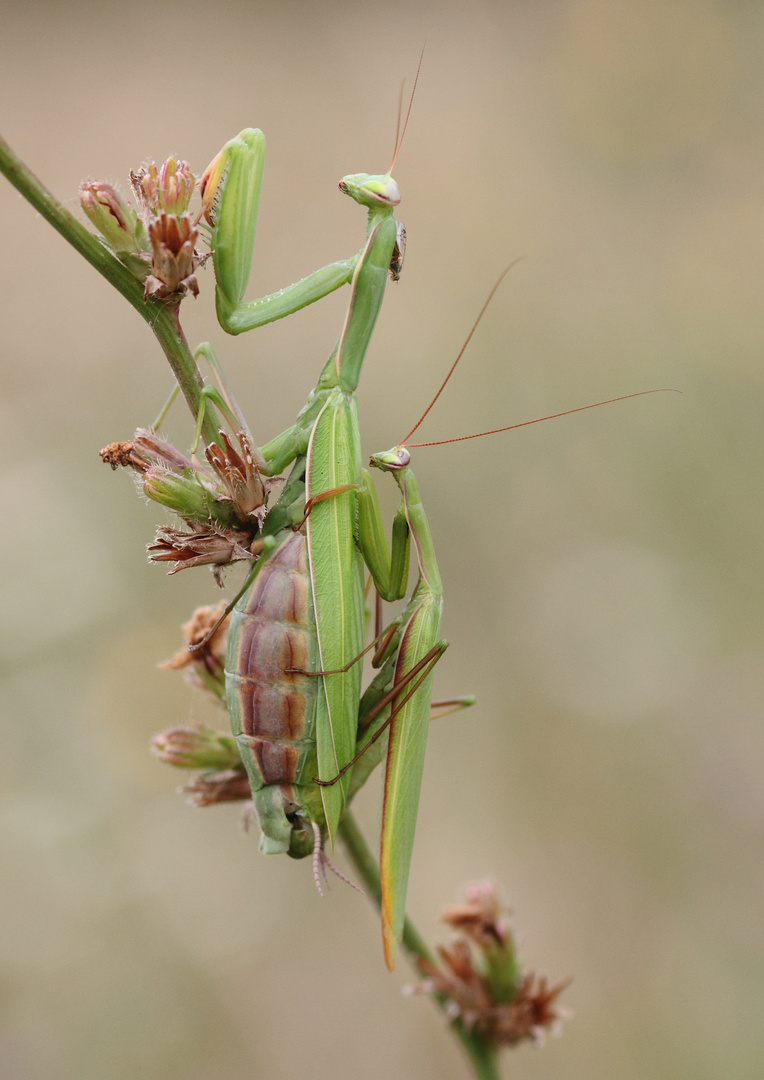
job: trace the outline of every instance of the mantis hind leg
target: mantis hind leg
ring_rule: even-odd
[[[435,644],[423,658],[377,702],[370,712],[359,720],[359,726],[368,727],[381,712],[396,699],[403,689],[408,687],[407,691],[400,701],[396,702],[390,714],[374,733],[366,744],[342,770],[332,779],[323,781],[314,777],[312,781],[320,786],[332,786],[370,749],[387,730],[392,722],[426,679],[442,656],[448,646],[448,641],[442,640]],[[411,680],[415,680],[412,687]]]

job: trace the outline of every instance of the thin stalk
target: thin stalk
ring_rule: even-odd
[[[363,835],[351,810],[346,809],[339,827],[339,834],[356,871],[377,907],[381,906],[381,891],[379,871],[377,862]],[[461,1043],[469,1059],[477,1080],[502,1080],[498,1067],[498,1050],[476,1033],[467,1030],[459,1018],[453,1020],[449,1017],[450,1029]],[[404,926],[402,944],[412,962],[419,958],[434,964],[435,959],[417,929],[407,916]],[[445,995],[433,993],[432,998],[444,1012],[448,999]]]
[[[179,323],[177,303],[167,304],[152,298],[144,299],[143,285],[113,254],[68,211],[15,154],[0,135],[0,171],[31,205],[108,281],[122,294],[148,324],[155,335],[172,369],[173,373],[194,417],[198,416],[201,403],[202,378]],[[213,417],[205,415],[203,434],[207,442],[218,441],[218,436]]]

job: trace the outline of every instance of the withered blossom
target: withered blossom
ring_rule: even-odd
[[[134,444],[147,452],[157,464],[163,464],[178,471],[189,471],[195,468],[191,458],[179,451],[167,440],[154,431],[138,428],[135,433],[133,440]]]
[[[162,465],[170,469],[191,474],[195,467],[191,459],[179,451],[166,440],[155,432],[138,428],[132,440],[110,443],[99,452],[100,457],[115,470],[120,467],[130,467],[141,473],[145,473],[153,465]]]
[[[185,645],[168,660],[159,666],[167,670],[178,670],[193,664],[204,663],[207,668],[223,669],[225,660],[229,619],[222,619],[226,605],[226,601],[222,601],[214,606],[201,606],[195,609],[190,619],[180,627]],[[189,646],[199,646],[204,641],[204,647],[190,651]]]
[[[210,692],[221,702],[225,700],[225,680],[224,669],[229,621],[228,617],[223,618],[226,606],[225,600],[214,606],[203,606],[195,609],[190,620],[180,627],[185,645],[170,658],[159,665],[165,670],[183,670],[187,680],[196,687]]]
[[[557,998],[569,984],[569,979],[550,987],[545,977],[521,970],[509,925],[502,915],[502,905],[495,885],[488,880],[468,885],[465,903],[446,907],[441,916],[458,934],[452,945],[437,949],[442,967],[419,958],[416,963],[426,980],[413,988],[414,992],[443,995],[447,998],[446,1012],[453,1019],[460,1018],[465,1027],[478,1033],[490,1044],[512,1046],[525,1039],[542,1046],[546,1033],[559,1034],[561,1022],[571,1014],[557,1003]]]
[[[204,807],[222,802],[243,801],[251,800],[251,788],[245,769],[241,767],[220,772],[204,773],[180,789],[181,793],[187,796],[190,804],[197,807]]]
[[[145,297],[154,296],[159,299],[182,298],[188,290],[196,297],[199,291],[195,271],[202,259],[195,253],[195,244],[198,236],[197,229],[188,215],[177,216],[163,213],[151,220],[148,230],[152,248],[151,274],[146,278]]]
[[[236,433],[242,453],[235,451],[227,434],[221,430],[220,435],[223,447],[213,443],[206,448],[205,453],[207,460],[221,481],[239,519],[244,522],[252,518],[260,529],[267,513],[266,501],[269,491],[281,482],[282,477],[267,477],[264,472],[266,464],[258,450],[252,446],[245,432]]]
[[[502,917],[502,903],[495,884],[488,879],[469,883],[465,888],[465,903],[447,906],[442,910],[440,918],[455,930],[461,932],[482,948],[490,948],[497,943],[504,945],[510,936],[510,927],[507,919]]]
[[[141,473],[145,473],[152,464],[151,459],[132,441],[112,442],[99,451],[99,457],[114,470],[122,467],[130,467]]]
[[[203,565],[210,565],[217,582],[221,586],[220,567],[239,560],[253,560],[254,554],[248,533],[230,528],[219,528],[212,524],[188,521],[189,532],[162,525],[157,530],[155,542],[147,547],[149,562],[173,562],[177,564],[167,573],[174,574],[183,569]]]

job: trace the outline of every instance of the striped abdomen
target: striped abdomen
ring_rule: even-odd
[[[302,816],[313,820],[320,811],[320,795],[311,778],[317,774],[315,738],[315,705],[320,679],[287,671],[292,667],[314,672],[318,667],[316,630],[305,536],[298,532],[289,536],[268,558],[250,590],[237,605],[231,617],[226,666],[226,694],[231,723],[249,777],[263,834],[261,845],[267,851],[287,851],[295,813],[299,812],[307,798],[311,805]],[[303,784],[308,786],[305,792],[298,790]]]

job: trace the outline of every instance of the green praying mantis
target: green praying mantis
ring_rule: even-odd
[[[388,277],[399,277],[405,233],[393,214],[401,195],[391,174],[346,176],[339,187],[368,210],[367,240],[360,254],[324,268],[288,288],[256,301],[243,301],[253,254],[257,208],[263,173],[264,138],[259,131],[246,130],[224,147],[203,178],[203,198],[211,225],[217,313],[224,328],[236,334],[293,313],[348,281],[352,295],[342,332],[307,403],[293,426],[260,449],[266,472],[273,476],[294,461],[294,471],[304,475],[307,516],[304,539],[293,533],[259,562],[250,587],[234,616],[227,667],[229,712],[249,774],[262,831],[261,850],[307,854],[306,818],[315,832],[324,827],[333,842],[350,788],[349,766],[356,754],[361,703],[361,666],[365,632],[364,559],[374,568],[381,567],[385,554],[364,552],[359,536],[360,493],[364,490],[355,392]],[[258,707],[265,679],[260,668],[261,650],[252,645],[253,615],[249,608],[260,604],[262,593],[286,576],[301,595],[300,625],[309,629],[298,653],[319,677],[281,670],[292,685],[272,687],[270,706]],[[380,595],[398,600],[405,592],[408,563],[407,553],[393,565],[395,579],[390,583],[390,571],[372,570]],[[284,747],[285,736],[269,734],[276,724],[277,699],[302,715],[297,737]],[[403,791],[397,783],[390,801],[389,819],[398,821]],[[302,781],[314,761],[320,787]],[[409,530],[404,514],[398,516],[397,535]],[[380,714],[390,696],[389,690],[376,707]],[[394,852],[388,859],[393,868],[397,860]],[[402,926],[403,910],[394,918]]]

